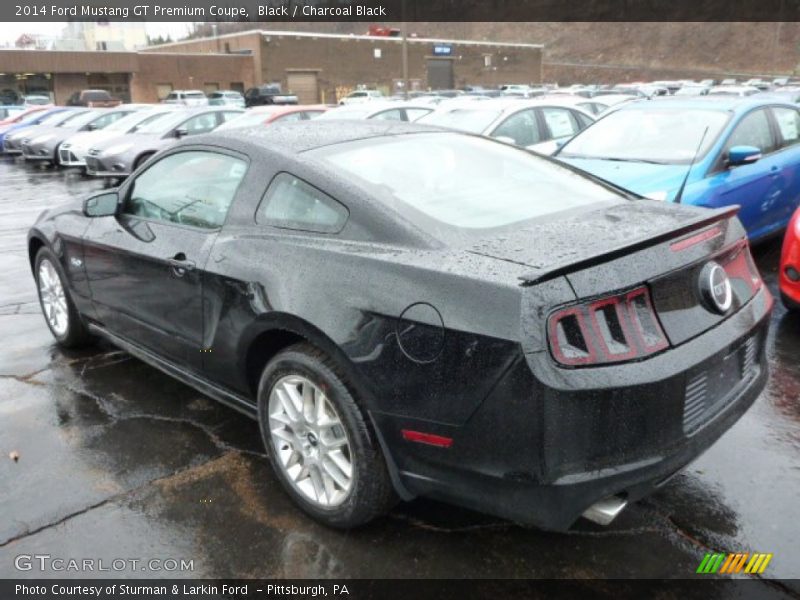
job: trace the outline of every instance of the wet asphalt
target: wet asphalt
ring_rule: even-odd
[[[776,303],[768,344],[770,384],[749,412],[706,453],[652,497],[631,506],[607,529],[583,521],[567,534],[547,533],[424,499],[397,506],[390,515],[354,532],[332,531],[314,523],[293,506],[273,476],[263,452],[257,424],[110,346],[100,345],[88,351],[68,352],[57,349],[40,313],[26,253],[26,231],[41,210],[104,186],[73,171],[37,167],[7,158],[0,161],[0,557],[0,578],[78,576],[74,573],[14,569],[15,556],[44,553],[61,558],[194,560],[192,572],[122,571],[111,576],[137,577],[382,578],[691,578],[706,552],[761,552],[775,555],[762,577],[763,597],[800,597],[800,329],[800,320]],[[761,272],[775,294],[780,240],[754,249]],[[690,585],[682,596],[694,595]]]

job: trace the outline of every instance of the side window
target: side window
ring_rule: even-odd
[[[578,120],[579,131],[584,129],[593,123],[593,120],[584,114],[576,111],[572,111],[573,116]],[[590,111],[592,114],[596,114],[594,112]]]
[[[303,114],[306,120],[307,119],[313,119],[317,117],[322,114],[323,114],[324,111],[304,111]]]
[[[381,112],[371,117],[371,119],[382,120],[404,121],[402,110],[398,109],[390,109]]]
[[[217,120],[216,113],[206,113],[195,116],[189,119],[182,124],[180,128],[186,129],[188,135],[194,135],[208,132],[214,129],[217,125]]]
[[[774,142],[767,113],[765,109],[759,109],[745,116],[739,123],[731,134],[726,145],[726,151],[732,147],[744,145],[757,147],[764,153],[771,152],[774,148]]]
[[[796,144],[800,141],[800,111],[791,108],[779,107],[773,107],[773,113],[775,117],[781,137],[782,146],[784,147]]]
[[[567,109],[561,108],[542,108],[541,110],[546,124],[550,134],[550,139],[558,139],[572,136],[579,132],[582,128],[579,124],[573,112]]]
[[[516,113],[509,117],[498,126],[491,134],[492,137],[507,137],[513,139],[516,145],[527,146],[541,142],[536,115],[534,109],[528,109]]]
[[[407,108],[405,109],[408,121],[413,122],[431,112],[432,111],[428,109],[416,108]]]
[[[123,212],[133,216],[208,229],[216,229],[223,224],[229,208],[247,168],[246,161],[226,155],[208,151],[188,151],[170,155],[156,162],[135,179],[130,189]]]
[[[281,228],[323,233],[337,233],[342,230],[349,216],[349,212],[346,207],[318,189],[287,173],[280,173],[272,181],[257,210],[256,219],[257,223],[270,225]]]
[[[232,111],[229,111],[219,113],[220,118],[220,122],[223,123],[231,120],[242,115],[244,113]]]

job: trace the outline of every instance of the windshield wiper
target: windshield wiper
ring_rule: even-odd
[[[662,165],[668,164],[667,162],[647,159],[637,158],[606,157],[591,157],[597,160],[604,160],[618,162],[632,162]]]

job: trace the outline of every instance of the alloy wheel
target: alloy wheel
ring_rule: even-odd
[[[41,303],[44,314],[51,328],[58,336],[62,336],[67,332],[69,324],[69,317],[65,292],[60,278],[53,264],[47,258],[40,262],[38,274],[38,285]]]
[[[292,486],[307,500],[321,508],[331,508],[339,505],[347,499],[353,486],[354,458],[347,432],[333,404],[324,392],[307,378],[297,375],[289,375],[278,380],[270,391],[269,402],[269,429],[277,463]]]

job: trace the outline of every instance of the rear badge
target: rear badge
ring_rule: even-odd
[[[732,289],[729,277],[723,268],[717,262],[710,262],[705,265],[701,271],[699,279],[699,286],[701,295],[707,307],[711,310],[720,314],[724,314],[731,308],[732,302]]]

